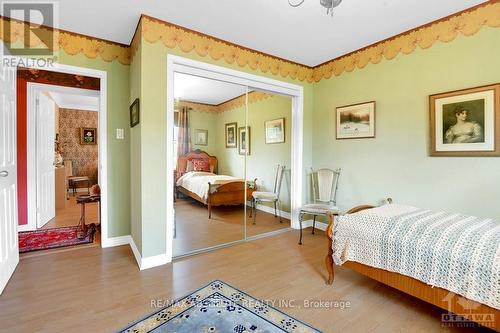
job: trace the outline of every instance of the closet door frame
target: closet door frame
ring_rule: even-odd
[[[227,68],[174,55],[168,54],[166,59],[167,63],[166,126],[166,134],[167,140],[166,145],[167,161],[171,161],[175,153],[173,149],[174,117],[174,72],[202,77],[250,87],[271,93],[291,97],[292,103],[291,168],[291,228],[299,229],[298,213],[302,204],[303,182],[303,125],[304,95],[302,86],[286,82]],[[174,203],[174,194],[173,187],[174,179],[173,175],[174,167],[172,163],[167,163],[167,208],[166,231],[166,256],[167,262],[171,262],[173,257]],[[246,236],[243,240],[209,248],[199,251],[204,251],[248,240]]]

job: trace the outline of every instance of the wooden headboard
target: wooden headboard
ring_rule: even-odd
[[[203,160],[207,160],[214,173],[217,173],[217,166],[218,162],[216,157],[212,156],[205,152],[201,150],[197,149],[186,154],[178,157],[177,161],[176,174],[178,179],[181,176],[185,173],[188,161],[193,160],[199,159]]]

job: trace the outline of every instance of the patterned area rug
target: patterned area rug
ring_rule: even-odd
[[[86,237],[82,239],[78,239],[77,236],[78,227],[76,226],[59,228],[44,229],[33,231],[19,232],[19,252],[22,253],[34,251],[50,249],[85,244],[92,243],[94,240],[94,235],[97,227],[93,224],[90,224]]]
[[[132,324],[119,332],[129,332],[140,333],[153,332],[157,333],[176,332],[180,333],[184,332],[223,333],[227,332],[242,333],[285,332],[302,333],[321,332],[298,320],[293,318],[261,301],[254,298],[247,294],[220,281],[217,280],[185,297],[174,302],[169,306],[163,308]]]

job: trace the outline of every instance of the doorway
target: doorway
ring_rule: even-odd
[[[303,87],[175,56],[168,55],[167,63],[167,159],[176,162],[167,164],[167,258],[189,255],[275,234],[291,228],[298,228],[297,210],[302,200],[302,145]],[[243,100],[241,117],[233,112],[214,120],[212,128],[206,114],[191,120],[192,127],[179,129],[179,113],[221,104],[236,99]],[[235,179],[225,179],[216,186],[209,185],[206,197],[198,195],[186,187],[198,175],[185,175],[189,162],[206,159],[205,172],[217,183],[219,170]],[[177,90],[179,85],[184,85],[190,81],[203,85],[197,88],[192,84],[188,90],[198,89],[205,92],[219,91],[221,96],[235,95],[227,101],[212,103],[194,100],[181,96]],[[281,100],[283,105],[288,105],[288,113],[284,111],[283,115],[265,115],[255,105],[250,107],[248,101],[256,96]],[[277,193],[283,203],[263,200],[256,203],[257,217],[250,214],[254,191],[270,192],[276,194],[280,189],[287,198]],[[194,207],[199,214],[195,219],[184,219],[188,223],[199,223],[202,213],[203,219],[201,228],[191,228],[193,235],[186,235],[186,224],[180,225],[179,214],[186,215],[186,211],[193,212]],[[270,142],[265,148],[266,123],[282,134],[274,138],[275,148],[282,148],[283,154],[273,155]],[[179,155],[179,142],[183,139],[178,134],[180,130],[191,135],[190,139],[180,144],[192,144],[183,154]],[[220,232],[216,232],[214,237],[207,234],[207,230],[215,228],[225,223]],[[226,182],[230,182],[226,193],[218,193],[218,188],[226,189]],[[182,203],[173,201],[181,191]],[[242,208],[238,212],[230,207],[236,203]],[[262,147],[252,146],[257,138]],[[214,202],[221,205],[220,209],[214,208]],[[218,198],[213,201],[207,198],[211,195]],[[223,143],[214,148],[214,141]],[[275,183],[278,179],[281,184],[276,188]],[[284,136],[289,140],[287,149]],[[186,160],[179,163],[179,156]],[[285,133],[287,125],[290,132]]]
[[[51,69],[18,68],[17,73],[18,152],[19,252],[26,252],[85,244],[98,245],[100,239],[105,240],[107,214],[100,214],[107,202],[105,195],[107,189],[104,168],[106,164],[104,152],[106,139],[105,127],[106,99],[105,86],[100,87],[106,76],[104,72],[82,69],[70,66],[58,65]]]

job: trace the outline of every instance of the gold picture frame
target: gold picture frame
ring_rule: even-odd
[[[430,129],[430,156],[462,157],[471,156],[477,157],[482,156],[500,156],[500,83],[489,85],[429,95]]]
[[[226,148],[237,148],[238,137],[236,136],[238,135],[237,130],[237,122],[233,122],[231,123],[226,123],[225,126],[225,142]]]
[[[336,115],[335,119],[336,129],[336,140],[345,139],[375,138],[376,132],[376,101],[370,101],[338,107],[336,109]]]
[[[238,139],[239,143],[238,148],[238,153],[241,155],[245,155],[249,156],[251,153],[251,130],[249,126],[247,127],[239,127],[238,130]]]
[[[83,145],[96,145],[97,143],[97,128],[80,127],[80,144]]]

